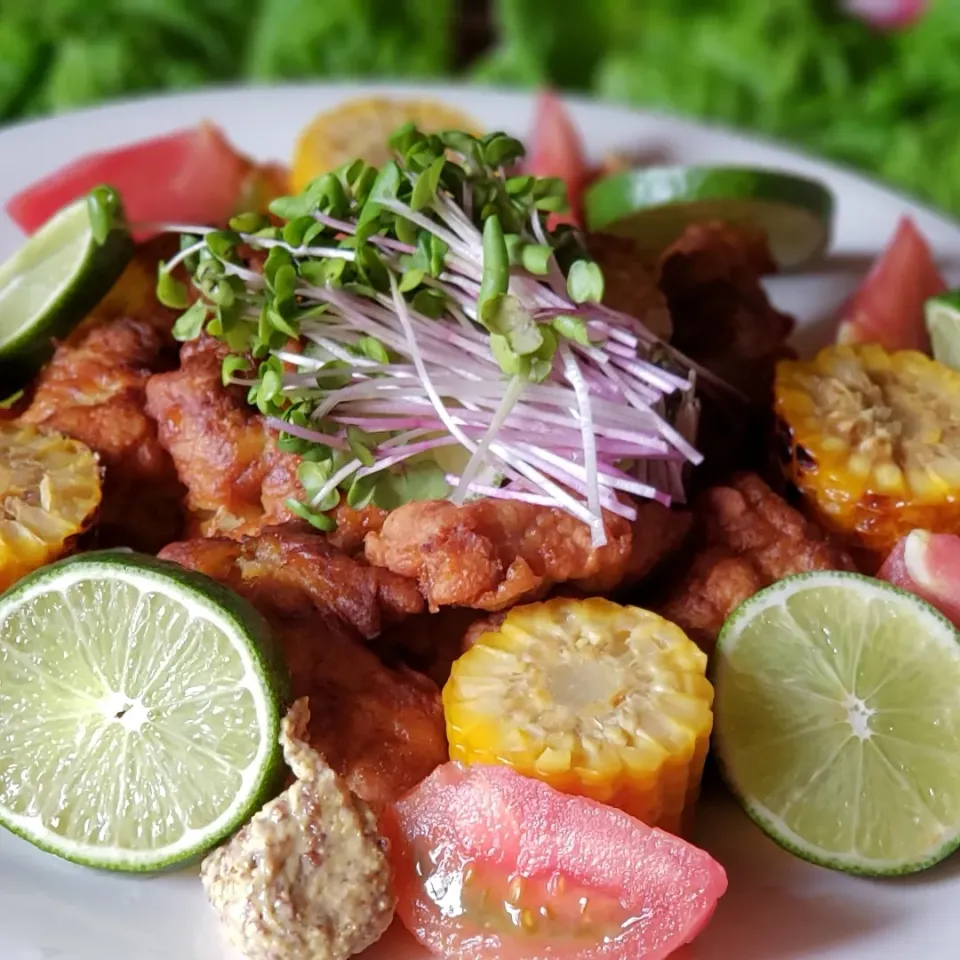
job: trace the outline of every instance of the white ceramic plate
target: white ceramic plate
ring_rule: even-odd
[[[709,796],[702,805],[699,840],[729,871],[730,887],[707,931],[682,957],[691,960],[955,960],[960,939],[960,856],[913,880],[874,882],[841,876],[796,860],[772,844],[723,796]],[[41,854],[11,835],[0,835],[0,960],[228,960],[233,954],[224,946],[193,871],[149,879],[103,876]],[[681,162],[753,164],[782,167],[822,178],[833,187],[839,202],[834,257],[815,274],[773,280],[770,287],[778,304],[801,319],[797,345],[809,347],[822,338],[837,309],[892,232],[900,215],[910,213],[933,245],[950,279],[960,282],[960,226],[855,175],[773,145],[673,119],[577,101],[572,110],[592,153],[639,148]],[[0,131],[0,200],[80,154],[184,127],[206,118],[220,124],[239,147],[262,158],[288,159],[297,132],[316,112],[365,89],[352,85],[223,90],[127,103]],[[531,97],[452,87],[429,91],[470,113],[487,126],[526,134],[532,111]],[[426,955],[397,927],[363,960],[422,960]],[[5,256],[18,244],[18,230],[0,213],[0,256]],[[426,93],[425,89],[391,88],[400,93]]]

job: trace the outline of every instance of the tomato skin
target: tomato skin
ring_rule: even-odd
[[[167,222],[220,225],[233,215],[254,164],[235,150],[215,125],[204,123],[196,127],[82,157],[15,195],[6,205],[7,214],[26,232],[32,233],[64,206],[100,184],[110,184],[121,194],[129,222],[147,224]],[[136,231],[137,240],[148,239],[155,231],[144,229]]]
[[[946,290],[947,286],[937,267],[928,243],[910,218],[905,216],[901,219],[890,243],[874,264],[866,279],[846,307],[837,334],[837,343],[876,342],[888,350],[913,349],[929,352],[930,346],[924,322],[924,305],[927,299]]]
[[[581,138],[571,117],[561,99],[552,90],[544,90],[539,95],[535,108],[535,118],[525,170],[528,174],[540,177],[558,177],[567,184],[567,195],[570,208],[569,214],[554,214],[550,219],[550,226],[560,223],[582,224],[581,208],[582,194],[588,182],[590,174]]]
[[[901,29],[911,26],[923,17],[929,5],[929,0],[845,0],[843,6],[847,12],[864,20],[871,25],[880,29]]]
[[[935,534],[920,530],[915,530],[899,541],[883,564],[877,576],[924,599],[939,610],[956,626],[960,627],[960,536],[949,534]]]
[[[709,919],[727,884],[725,872],[709,855],[677,837],[645,825],[618,810],[584,798],[564,795],[507,767],[476,765],[465,767],[453,762],[439,768],[383,816],[381,827],[390,844],[400,919],[421,944],[436,954],[476,960],[659,960],[696,936]],[[588,892],[590,903],[613,904],[621,918],[598,936],[571,935],[573,927],[554,924],[547,934],[494,923],[493,912],[504,907],[510,883],[518,877],[546,895],[536,902],[556,916],[563,906],[557,892],[569,888]],[[480,872],[501,882],[482,902],[491,912],[480,914],[473,905],[482,901],[468,898],[466,877]]]

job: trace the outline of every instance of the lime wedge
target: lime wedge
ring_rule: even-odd
[[[100,187],[87,196],[72,203],[56,214],[24,243],[8,260],[0,264],[0,371],[6,386],[24,383],[53,352],[53,338],[64,338],[103,298],[123,272],[133,253],[133,242],[123,220],[122,209],[116,194],[108,188]]]
[[[600,179],[587,189],[583,204],[588,229],[632,238],[648,253],[659,253],[677,239],[689,224],[718,221],[765,232],[773,256],[782,268],[796,268],[817,259],[830,244],[834,206],[833,195],[823,183],[775,170],[726,167],[652,167],[627,170]]]
[[[725,779],[750,816],[775,841],[802,858],[836,870],[863,875],[909,874],[935,864],[960,845],[960,637],[954,627],[924,600],[877,580],[851,573],[825,572],[792,576],[757,594],[734,612],[719,637],[715,666],[715,746]]]
[[[925,303],[925,320],[928,333],[931,341],[934,358],[939,362],[955,370],[960,370],[960,290],[953,290],[931,298]]]
[[[195,858],[218,844],[260,807],[276,785],[281,759],[278,739],[285,686],[266,623],[247,602],[212,580],[169,563],[131,553],[110,551],[79,555],[44,568],[22,580],[0,599],[0,823],[40,848],[74,862],[105,869],[136,872],[156,870]]]

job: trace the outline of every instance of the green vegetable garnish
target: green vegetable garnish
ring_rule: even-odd
[[[563,206],[564,188],[558,180],[509,175],[523,147],[502,132],[476,138],[457,130],[428,136],[408,124],[390,138],[394,158],[377,170],[357,160],[317,179],[297,196],[276,199],[270,210],[285,222],[269,229],[246,213],[233,219],[230,231],[193,228],[176,256],[161,267],[158,292],[165,303],[186,305],[187,291],[172,273],[182,265],[200,298],[179,318],[173,333],[181,340],[208,334],[226,342],[233,353],[222,363],[223,382],[247,388],[247,397],[278,433],[278,447],[303,458],[297,475],[305,496],[287,503],[292,512],[324,530],[334,523],[328,515],[345,498],[348,506],[392,509],[412,499],[488,495],[556,505],[590,524],[595,543],[605,543],[604,510],[632,517],[634,510],[619,493],[668,499],[681,491],[681,462],[700,457],[673,425],[691,405],[694,385],[687,364],[674,373],[659,357],[672,355],[637,320],[601,307],[603,274],[568,230],[548,231],[547,214]],[[259,252],[262,267],[255,271],[240,255],[247,247]]]

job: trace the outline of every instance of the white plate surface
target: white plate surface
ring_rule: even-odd
[[[769,842],[725,797],[712,795],[702,804],[699,841],[728,868],[730,887],[707,931],[682,956],[687,960],[955,960],[960,939],[960,856],[915,879],[879,882],[848,878],[798,861]],[[144,879],[104,876],[45,856],[8,834],[0,835],[0,960],[233,960],[233,953],[223,946],[194,872]],[[596,157],[611,149],[641,149],[672,161],[776,166],[819,177],[830,183],[838,199],[837,229],[832,259],[815,274],[774,279],[769,286],[778,305],[800,318],[799,347],[817,343],[902,214],[911,214],[930,241],[950,281],[960,282],[960,226],[852,173],[771,144],[667,117],[642,114],[577,100],[571,107],[589,148]],[[329,85],[221,90],[127,103],[0,130],[0,200],[78,155],[191,125],[205,118],[220,124],[240,148],[264,159],[288,159],[298,130],[319,110],[371,87]],[[398,93],[431,93],[467,111],[488,127],[526,134],[534,105],[529,96],[472,89],[390,87]],[[427,955],[397,927],[363,960],[422,960]],[[10,253],[20,240],[16,227],[0,212],[0,258]]]

